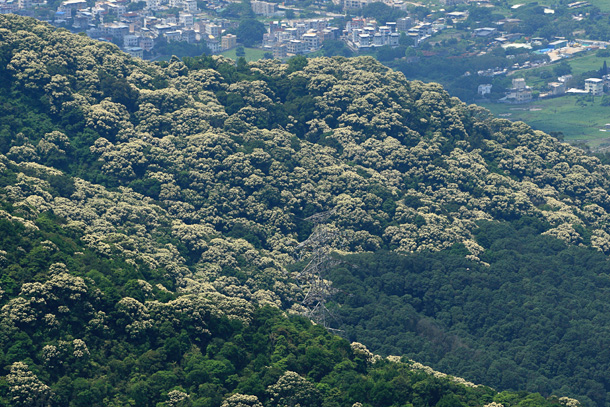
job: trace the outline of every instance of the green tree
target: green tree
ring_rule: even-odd
[[[251,47],[258,43],[262,41],[263,35],[266,31],[265,25],[261,22],[255,19],[246,19],[241,21],[237,29],[237,40],[245,46],[247,47]]]

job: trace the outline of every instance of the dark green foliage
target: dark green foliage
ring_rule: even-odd
[[[159,43],[155,46],[155,50],[162,55],[173,55],[181,57],[194,57],[206,54],[211,54],[211,52],[204,42],[198,43],[189,43],[182,41],[167,42],[167,40],[163,37],[159,39]]]
[[[348,342],[301,317],[286,317],[278,309],[262,308],[256,310],[249,324],[212,315],[207,316],[208,332],[206,340],[195,330],[177,328],[175,324],[153,324],[144,341],[130,336],[122,328],[126,322],[116,310],[121,297],[127,296],[146,301],[136,279],[141,278],[171,287],[172,282],[155,278],[153,272],[143,269],[141,274],[119,259],[102,259],[81,246],[78,239],[71,238],[63,231],[60,219],[44,215],[38,221],[39,232],[25,234],[20,223],[0,219],[0,242],[6,253],[3,265],[7,271],[0,280],[5,293],[1,305],[17,295],[22,284],[33,280],[46,281],[51,263],[64,262],[74,276],[86,276],[87,291],[78,300],[58,292],[48,307],[69,306],[71,314],[58,317],[58,329],[42,329],[19,323],[21,330],[4,330],[0,336],[0,363],[5,366],[17,361],[28,360],[29,367],[54,391],[53,406],[105,406],[108,400],[144,406],[155,406],[166,400],[168,391],[178,388],[187,393],[193,405],[218,406],[232,391],[255,395],[266,405],[271,402],[269,389],[288,369],[300,375],[302,389],[282,387],[281,400],[312,406],[351,405],[357,401],[370,406],[389,406],[398,403],[419,406],[446,406],[481,405],[497,397],[492,389],[481,387],[472,389],[409,369],[409,365],[380,361],[374,364],[363,354],[353,351]],[[43,346],[74,337],[81,339],[87,344],[89,355],[85,358],[62,355],[60,359],[44,360],[41,351]],[[105,331],[84,326],[86,307],[106,313]],[[0,405],[10,405],[6,383],[0,382]],[[502,393],[516,404],[527,399],[528,394]],[[44,241],[52,240],[59,250],[52,254],[46,254]],[[550,407],[556,404],[540,397],[531,406]],[[164,302],[162,292],[154,291],[153,297]],[[176,314],[174,318],[188,320],[189,316]],[[18,254],[24,251],[29,254],[24,257]],[[97,288],[102,292],[91,296]]]
[[[564,61],[559,64],[555,65],[553,68],[553,73],[557,76],[562,76],[570,74],[572,71],[571,65],[570,65]]]
[[[323,42],[322,50],[325,56],[343,56],[348,57],[353,55],[353,52],[349,49],[344,41],[336,40],[327,40]]]
[[[548,395],[555,389],[562,388],[562,393],[602,406],[606,401],[606,394],[593,382],[603,382],[604,369],[601,364],[608,347],[607,333],[610,328],[610,321],[602,315],[610,314],[610,285],[607,256],[591,249],[568,246],[555,238],[539,235],[546,226],[538,221],[524,219],[514,224],[482,223],[476,233],[477,241],[487,250],[479,257],[490,266],[465,260],[463,247],[436,253],[421,253],[404,256],[388,253],[357,255],[344,258],[344,266],[332,271],[329,277],[340,291],[336,298],[339,307],[335,310],[342,321],[349,339],[361,341],[382,354],[405,354],[441,370],[453,369],[455,373],[475,382],[483,380],[495,387],[505,389],[525,388]],[[565,354],[571,354],[579,363],[573,363]],[[448,399],[442,402],[452,406],[454,401]]]
[[[247,47],[251,47],[255,44],[261,42],[263,38],[263,35],[266,31],[265,27],[263,23],[255,19],[246,19],[241,21],[237,29],[237,40],[245,46]]]
[[[389,6],[381,2],[374,2],[368,4],[362,8],[361,15],[365,17],[373,18],[381,25],[385,25],[386,22],[394,22],[398,19],[407,15],[407,12]]]
[[[98,72],[99,77],[100,89],[105,97],[109,97],[114,102],[122,104],[130,111],[135,111],[137,107],[137,100],[139,95],[137,90],[131,87],[125,78],[117,78],[103,71]]]

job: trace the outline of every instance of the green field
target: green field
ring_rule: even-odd
[[[245,52],[244,58],[249,62],[258,60],[263,58],[266,51],[260,49],[252,48],[244,48]],[[221,53],[224,56],[236,60],[239,58],[236,54],[236,49],[238,48],[234,48]]]
[[[610,2],[607,0],[587,0],[589,3],[599,8],[602,12],[606,12],[610,11]],[[508,0],[507,2],[509,6],[515,5],[518,4],[527,4],[531,3],[531,1],[525,0]],[[547,3],[541,3],[544,4],[549,4],[550,8],[555,8],[555,6],[551,4]],[[570,2],[574,1],[578,1],[576,0],[571,0]]]
[[[592,148],[597,148],[610,146],[610,132],[600,131],[605,128],[605,124],[610,122],[610,107],[600,105],[601,97],[595,97],[594,102],[588,102],[586,106],[581,106],[576,103],[579,96],[571,95],[557,98],[537,101],[527,104],[516,105],[510,104],[503,104],[481,103],[480,105],[488,109],[497,117],[504,117],[513,121],[521,120],[536,129],[548,132],[562,132],[566,142],[584,142]]]
[[[572,68],[573,74],[577,74],[589,71],[598,70],[602,67],[604,59],[610,63],[610,58],[606,57],[598,57],[594,51],[592,52],[590,51],[582,56],[570,58],[566,60]]]

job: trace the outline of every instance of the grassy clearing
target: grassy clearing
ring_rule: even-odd
[[[606,12],[610,11],[610,2],[609,2],[606,0],[588,0],[591,4],[599,8],[602,12]]]
[[[571,95],[557,98],[537,101],[527,104],[517,105],[485,103],[480,105],[490,110],[497,117],[504,117],[513,121],[519,120],[528,123],[531,127],[548,133],[553,132],[563,132],[566,142],[584,142],[593,148],[597,148],[610,145],[610,132],[599,131],[604,128],[606,123],[610,123],[610,107],[600,105],[601,97],[595,97],[594,102],[590,102],[584,107],[577,104],[578,96]]]
[[[244,58],[249,62],[258,60],[263,58],[266,51],[260,49],[250,48],[244,48],[245,52]],[[223,56],[236,60],[239,58],[236,54],[236,48],[234,48],[223,52],[222,53]]]
[[[602,67],[604,59],[610,64],[610,58],[606,57],[599,57],[593,52],[589,52],[583,56],[567,60],[571,67],[572,67],[573,73],[577,74],[589,71],[598,70]]]
[[[610,2],[607,1],[609,0],[587,0],[589,3],[599,8],[602,12],[606,12],[610,11]],[[515,5],[518,4],[528,4],[532,2],[528,0],[508,0],[507,2],[509,6]],[[538,3],[541,4],[549,4],[551,8],[555,8],[554,6],[548,3]]]

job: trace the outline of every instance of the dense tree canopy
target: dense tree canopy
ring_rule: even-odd
[[[486,110],[464,104],[437,85],[412,81],[369,58],[293,58],[287,64],[267,60],[251,63],[204,56],[150,63],[130,58],[112,44],[95,42],[23,17],[0,15],[0,217],[3,233],[1,291],[0,357],[7,368],[0,390],[3,403],[29,401],[15,386],[21,376],[44,401],[51,391],[60,405],[91,405],[93,399],[108,405],[253,405],[316,404],[329,405],[485,405],[494,402],[507,406],[575,403],[523,393],[499,393],[482,387],[472,390],[420,365],[383,361],[300,318],[287,319],[279,312],[308,313],[306,299],[315,281],[304,279],[297,259],[308,259],[324,229],[326,249],[351,253],[386,251],[389,262],[396,253],[422,255],[444,250],[454,252],[456,274],[465,263],[482,275],[495,266],[503,279],[492,284],[511,284],[509,254],[495,252],[492,239],[481,239],[482,223],[511,227],[526,218],[539,227],[534,234],[561,260],[581,245],[596,263],[610,252],[610,166],[522,123],[493,118]],[[485,373],[458,363],[455,368],[479,378],[490,373],[499,390],[531,384],[513,376],[524,372],[550,380],[535,384],[544,395],[579,394],[602,404],[608,384],[602,373],[608,370],[607,358],[598,359],[581,391],[555,386],[586,375],[536,359],[525,366],[505,356]],[[404,306],[446,322],[450,298],[440,289],[451,286],[441,276],[454,270],[439,266],[426,271],[419,284],[438,288]],[[469,321],[477,307],[464,316],[460,333],[501,341]],[[416,355],[453,370],[433,343]],[[545,293],[567,307],[574,299],[559,288]],[[474,281],[470,286],[474,305],[489,293]],[[529,337],[536,324],[513,329],[518,341]],[[595,302],[589,315],[603,323],[603,306]],[[544,343],[550,351],[563,344],[555,332]],[[513,324],[512,318],[490,319],[488,328]],[[421,327],[434,340],[435,321]]]
[[[263,23],[255,19],[246,19],[241,21],[237,29],[237,40],[245,46],[250,47],[257,43],[261,42],[263,38],[263,34],[266,34],[266,29]]]

